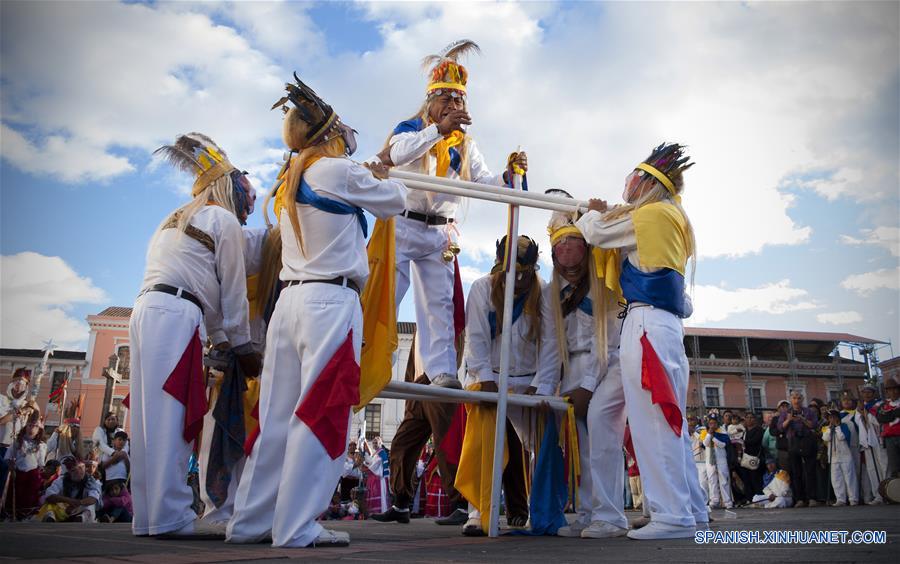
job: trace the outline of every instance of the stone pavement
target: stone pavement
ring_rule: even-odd
[[[264,545],[232,545],[210,540],[172,541],[133,537],[127,525],[91,524],[0,523],[0,561],[27,559],[31,562],[50,562],[178,564],[200,562],[249,562],[283,560],[428,563],[433,562],[544,562],[551,563],[608,561],[617,562],[709,562],[732,563],[757,562],[771,564],[806,562],[900,562],[900,505],[875,507],[813,508],[775,510],[736,509],[730,518],[722,511],[714,511],[713,531],[755,531],[788,530],[811,531],[886,531],[886,544],[831,544],[783,545],[698,544],[692,539],[669,541],[633,541],[626,538],[595,540],[536,537],[467,538],[460,535],[458,528],[437,526],[429,519],[414,520],[408,525],[384,524],[373,521],[349,522],[330,522],[328,526],[351,533],[351,546],[344,548],[298,549],[274,549]],[[629,512],[629,518],[636,519],[637,513]]]

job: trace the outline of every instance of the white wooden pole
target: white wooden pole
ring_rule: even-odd
[[[492,481],[489,529],[489,537],[499,537],[499,508],[501,484],[503,469],[503,457],[506,441],[506,426],[508,395],[508,382],[511,350],[512,316],[517,265],[519,207],[511,204],[509,210],[509,229],[507,235],[507,245],[510,250],[504,288],[504,307],[501,340],[500,371],[497,386],[499,395],[497,404],[494,452],[492,471]],[[513,192],[521,193],[521,176],[516,174],[513,178]]]
[[[474,197],[471,192],[477,192],[492,195],[509,195],[509,188],[451,178],[433,176],[391,168],[389,174],[390,176],[404,181],[408,180],[464,189],[470,197]],[[588,202],[577,200],[563,196],[531,192],[522,192],[514,196],[518,198],[524,198],[533,202],[539,202],[557,204],[573,210],[579,209],[583,211],[587,210]]]
[[[454,403],[480,403],[484,402],[495,403],[499,402],[499,394],[491,392],[477,392],[447,388],[435,387],[406,382],[391,382],[379,393],[378,397],[390,399],[412,399],[420,401],[436,401]],[[524,407],[537,408],[544,404],[555,411],[567,411],[569,403],[558,397],[517,394],[508,394],[508,404]]]

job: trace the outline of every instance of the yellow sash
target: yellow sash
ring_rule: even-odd
[[[683,275],[689,254],[687,225],[683,216],[677,207],[667,202],[657,202],[640,207],[632,212],[632,216],[636,237],[640,266],[646,268],[669,268],[677,271]]]
[[[451,159],[449,149],[464,143],[465,134],[460,131],[456,130],[449,135],[444,137],[433,146],[430,153],[435,156],[437,161],[436,168],[436,175],[440,177],[446,177],[450,166]]]
[[[276,220],[280,223],[281,212],[286,204],[284,195],[285,193],[284,187],[286,182],[287,173],[289,166],[285,165],[281,170],[277,179],[280,182],[274,198],[274,212]],[[303,171],[307,170],[311,166],[316,162],[323,157],[320,155],[308,158],[304,164]]]

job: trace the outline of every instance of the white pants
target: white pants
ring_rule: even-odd
[[[135,535],[155,535],[175,531],[193,522],[197,517],[192,509],[193,493],[186,481],[192,445],[183,440],[185,406],[161,388],[177,364],[202,320],[201,310],[194,304],[181,298],[159,292],[148,292],[137,299],[130,321],[129,333],[131,356],[130,361],[131,453],[133,517],[132,528]]]
[[[766,508],[788,508],[793,506],[793,499],[790,497],[776,497],[775,500],[769,501],[769,496],[764,494],[758,494],[753,497],[752,501],[755,503],[764,501],[768,502],[763,507]]]
[[[715,464],[705,463],[707,473],[709,492],[709,504],[712,506],[718,505],[721,501],[727,508],[733,505],[730,476],[725,452],[723,450],[716,452],[717,458]]]
[[[849,496],[849,501],[853,503],[858,503],[859,499],[858,492],[858,476],[855,465],[852,461],[844,461],[840,462],[832,461],[830,465],[832,487],[833,487],[837,502],[847,502]]]
[[[862,451],[865,462],[865,470],[866,474],[862,479],[864,498],[866,502],[874,501],[883,502],[882,496],[878,492],[881,481],[886,478],[887,474],[886,454],[885,449],[879,446],[874,448],[867,448]]]
[[[622,377],[627,413],[637,460],[640,467],[643,488],[649,506],[652,520],[674,526],[694,527],[698,521],[708,520],[706,508],[701,506],[702,492],[696,477],[685,415],[689,374],[689,368],[683,345],[683,329],[681,320],[669,312],[654,307],[639,307],[630,309],[623,324],[620,348]],[[683,416],[681,437],[676,436],[665,419],[659,406],[652,404],[650,391],[641,387],[642,357],[641,337],[646,333],[670,381]]]
[[[588,465],[581,464],[582,482],[586,473],[590,475],[589,521],[602,521],[621,528],[628,528],[628,522],[624,512],[624,487],[625,473],[623,461],[623,446],[625,423],[625,399],[622,383],[622,377],[617,350],[609,353],[609,371],[602,378],[590,402],[586,419],[588,431]]]
[[[234,499],[246,458],[240,459],[231,470],[232,474],[227,493],[227,499],[217,508],[207,493],[206,484],[206,477],[210,447],[216,424],[213,414],[214,404],[211,402],[209,410],[204,417],[200,451],[198,459],[199,471],[199,482],[200,496],[205,506],[205,511],[202,517],[203,521],[210,523],[217,523],[226,522],[232,517],[234,509]],[[213,401],[217,401],[217,397],[212,397]]]
[[[698,479],[700,486],[704,493],[705,503],[709,503],[709,482],[706,471],[706,466],[705,462],[695,462],[696,470]]]
[[[453,308],[454,264],[443,260],[441,254],[448,244],[445,226],[428,226],[423,222],[398,216],[395,220],[396,270],[396,303],[398,308],[409,287],[412,276],[416,321],[416,345],[426,374],[432,379],[439,374],[457,374],[457,362]]]
[[[282,291],[269,324],[265,357],[260,386],[260,434],[246,463],[235,497],[234,514],[227,528],[227,539],[232,542],[259,542],[271,532],[274,547],[305,547],[315,540],[324,528],[315,520],[328,506],[343,470],[344,456],[332,459],[314,433],[295,414],[306,394],[352,329],[354,352],[358,362],[362,335],[362,318],[358,295],[349,289],[327,284],[303,284],[289,287]],[[350,412],[348,408],[347,421],[349,435]]]

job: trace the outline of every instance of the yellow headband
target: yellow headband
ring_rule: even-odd
[[[669,192],[674,196],[676,193],[675,187],[672,181],[663,173],[654,167],[646,163],[640,163],[634,168],[647,172],[653,176],[664,185]]]
[[[554,231],[548,230],[550,237],[551,245],[554,245],[561,239],[568,236],[576,236],[583,239],[584,237],[582,233],[574,225],[568,225]]]
[[[439,82],[429,84],[426,90],[426,93],[429,93],[434,90],[439,89],[454,89],[466,93],[466,86],[458,83]]]
[[[222,161],[215,164],[198,176],[193,185],[192,191],[192,195],[196,197],[200,193],[208,186],[220,178],[230,173],[235,168],[229,161]]]

